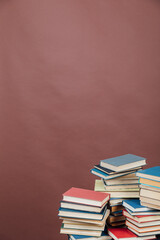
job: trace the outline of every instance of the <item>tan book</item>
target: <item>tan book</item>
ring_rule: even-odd
[[[62,234],[66,234],[79,235],[93,236],[97,237],[101,236],[102,232],[103,231],[92,230],[88,230],[76,229],[72,229],[64,228],[63,224],[60,230],[61,235]]]
[[[144,233],[156,231],[160,231],[160,225],[154,226],[142,227],[138,227],[136,226],[132,223],[128,221],[126,221],[126,226],[131,228],[140,233]]]
[[[160,200],[158,200],[152,199],[148,197],[144,197],[140,196],[140,201],[151,204],[155,205],[160,206]]]
[[[140,223],[132,219],[128,218],[126,218],[126,220],[132,223],[138,227],[141,227],[139,228],[144,227],[156,226],[159,225],[160,227],[160,221],[156,221],[142,222]]]
[[[160,200],[160,192],[153,191],[141,188],[140,192],[140,196],[147,197],[151,197],[151,198],[156,200]]]
[[[102,191],[106,193],[109,193],[111,198],[139,198],[139,189],[138,189],[134,191],[127,191],[129,190],[123,191],[125,190],[121,191],[118,190],[114,191],[106,191],[105,188],[103,181],[104,180],[96,180],[95,183],[94,191]]]
[[[77,218],[62,217],[60,217],[60,219],[70,221],[79,222],[93,224],[100,225],[100,226],[104,225],[110,213],[110,211],[108,208],[105,214],[103,219],[101,220],[96,220],[86,219],[80,218],[82,219],[78,218],[76,219]]]
[[[154,187],[149,186],[140,184],[140,186],[139,184],[140,188],[145,189],[152,191],[155,191],[160,192],[160,188]]]
[[[160,210],[160,206],[155,205],[150,203],[142,202],[141,200],[141,205],[143,206],[150,207],[151,208]]]
[[[153,187],[159,187],[160,189],[160,182],[152,180],[151,180],[144,178],[139,178],[139,181],[140,183],[149,185]]]
[[[69,223],[65,223],[63,220],[63,224],[64,228],[74,229],[89,230],[104,231],[105,225],[105,224],[101,226],[100,226],[93,224],[75,223],[76,222]]]

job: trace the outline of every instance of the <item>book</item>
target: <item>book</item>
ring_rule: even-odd
[[[105,224],[102,226],[95,225],[93,224],[79,223],[73,222],[67,223],[63,222],[63,224],[64,228],[75,229],[87,230],[91,230],[104,231],[105,225]]]
[[[148,186],[150,185],[140,184],[139,186],[140,188],[149,190],[153,191],[160,192],[160,188],[156,187]]]
[[[136,235],[131,231],[126,228],[109,228],[108,230],[108,234],[115,240],[137,240],[137,235]]]
[[[124,209],[124,206],[120,205],[115,205],[117,206],[110,206],[110,211],[113,212],[119,211]]]
[[[104,185],[105,190],[108,191],[139,191],[139,185],[138,184],[134,184],[132,185],[116,185],[110,186]]]
[[[127,171],[121,171],[117,172],[110,169],[105,168],[99,165],[96,165],[93,167],[109,175],[120,173],[125,173],[130,176],[127,177],[136,177],[135,173],[136,171],[141,169],[141,167],[137,168],[134,168]]]
[[[107,193],[100,192],[96,192],[92,190],[88,190],[79,188],[75,188],[73,187],[63,194],[63,201],[66,201],[71,202],[84,204],[89,205],[101,207],[102,206],[106,203],[107,203],[110,197],[111,196]]]
[[[152,239],[151,236],[156,236],[154,235],[160,234],[160,231],[155,231],[143,233],[139,233],[139,232],[129,227],[127,228],[132,231],[134,233],[139,237],[145,237],[146,235],[147,239]]]
[[[115,179],[109,180],[105,180],[104,178],[104,181],[107,186],[120,185],[125,185],[123,186],[127,185],[131,185],[136,184],[137,186],[138,182],[138,178],[136,179],[124,178],[120,178],[120,177]]]
[[[141,188],[140,192],[140,196],[147,197],[151,197],[152,199],[159,200],[160,202],[160,192],[147,190],[148,189],[143,189]]]
[[[79,218],[91,219],[96,220],[101,220],[103,218],[107,208],[106,206],[102,211],[101,213],[90,212],[77,210],[67,209],[63,208],[59,208],[59,212],[58,216],[64,217]]]
[[[140,201],[143,202],[143,206],[145,206],[144,203],[147,203],[155,205],[160,207],[160,201],[158,200],[153,199],[148,197],[144,197],[140,196]]]
[[[140,233],[145,233],[149,232],[149,233],[153,231],[160,231],[160,225],[152,226],[142,227],[138,227],[132,223],[128,221],[126,221],[126,226],[130,227],[131,228]]]
[[[100,166],[105,167],[114,171],[122,171],[128,170],[134,168],[140,167],[146,165],[146,159],[142,157],[131,154],[126,154],[124,155],[115,157],[106,159],[100,161]]]
[[[88,205],[80,204],[76,203],[68,202],[61,201],[60,204],[61,208],[65,208],[77,210],[87,211],[91,212],[95,212],[100,213],[102,211],[106,204],[102,205],[102,207],[97,207]]]
[[[80,235],[97,236],[97,237],[101,236],[102,232],[103,231],[92,230],[88,230],[76,229],[72,229],[64,228],[63,223],[60,229],[60,233],[62,234],[66,234],[73,235],[71,234]]]
[[[156,221],[142,222],[141,223],[137,222],[132,219],[128,218],[126,218],[126,220],[132,223],[138,227],[143,227],[154,226],[159,225],[160,227],[160,221]]]
[[[128,200],[124,200],[122,203],[122,205],[133,212],[147,212],[153,209],[146,207],[142,206],[139,199],[127,199]]]
[[[129,173],[123,172],[124,173],[119,173],[112,175],[110,175],[104,172],[99,170],[99,169],[94,168],[90,170],[91,173],[101,178],[108,180],[108,179],[112,179],[122,176],[126,175]]]
[[[108,208],[105,213],[103,218],[101,219],[103,220],[95,220],[91,219],[77,218],[65,217],[61,217],[59,218],[63,220],[70,221],[79,222],[92,224],[99,225],[101,226],[105,224],[106,220],[108,217],[110,213],[110,211]]]
[[[137,216],[138,214],[138,216],[143,215],[143,216],[148,215],[160,215],[160,211],[158,210],[153,209],[149,211],[145,212],[146,211],[142,212],[135,212],[130,210],[126,208],[126,209],[128,212],[129,213],[133,216]]]
[[[108,226],[114,227],[118,227],[121,226],[121,227],[125,225],[125,219],[124,221],[120,221],[116,222],[108,223]]]
[[[138,198],[139,196],[139,190],[135,191],[136,190],[132,191],[126,191],[128,190],[122,191],[106,191],[103,181],[104,180],[97,180],[96,178],[94,189],[94,191],[99,192],[99,191],[102,192],[107,192],[110,196],[112,198]]]
[[[152,187],[156,188],[154,187],[156,187],[160,189],[160,182],[151,180],[146,178],[139,178],[139,183],[142,184]]]
[[[107,234],[102,232],[102,235],[99,237],[88,236],[82,235],[69,235],[70,239],[71,240],[111,240],[112,238]]]
[[[134,216],[129,213],[128,211],[124,210],[123,211],[123,215],[128,218],[133,219],[135,221],[139,222],[139,223],[143,222],[156,221],[160,221],[160,215],[138,215]]]
[[[115,216],[109,215],[108,219],[107,220],[108,223],[110,224],[114,222],[124,221],[125,219],[126,218],[122,215],[123,216]]]
[[[160,182],[160,166],[156,166],[154,167],[138,171],[136,174],[138,177],[143,178],[144,178]]]
[[[142,202],[141,200],[141,204],[145,206],[150,207],[154,209],[160,210],[160,206],[154,204]]]

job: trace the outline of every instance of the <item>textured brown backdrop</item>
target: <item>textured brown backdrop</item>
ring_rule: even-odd
[[[89,172],[90,168],[101,159],[127,153],[131,153],[143,156],[148,159],[148,166],[159,164],[160,148],[160,130],[159,126],[160,120],[160,25],[160,1],[138,0],[36,0],[0,0],[0,7],[0,239],[7,240],[39,240],[66,239],[66,236],[59,235],[60,222],[57,216],[61,194],[72,186],[93,188],[95,178]]]

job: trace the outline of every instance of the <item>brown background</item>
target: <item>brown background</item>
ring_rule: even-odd
[[[160,148],[159,144],[160,132],[159,128],[160,118],[159,108],[160,100],[160,1],[138,0],[33,0],[0,0],[0,7],[0,239],[7,240],[39,240],[66,239],[65,235],[59,235],[60,222],[57,215],[62,193],[72,186],[83,187],[93,189],[95,177],[89,173],[90,168],[102,159],[127,153],[131,153],[146,157],[148,161],[148,167],[159,163]]]

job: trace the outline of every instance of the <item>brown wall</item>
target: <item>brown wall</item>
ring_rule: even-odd
[[[127,153],[131,153],[143,156],[148,159],[148,166],[159,164],[160,148],[159,144],[160,134],[160,115],[159,111],[160,101],[160,1],[138,0],[44,0],[1,0],[0,5],[0,239],[7,240],[41,240],[66,239],[66,236],[59,235],[60,222],[57,216],[61,194],[72,186],[93,188],[95,178],[88,172],[93,165],[102,159]]]

